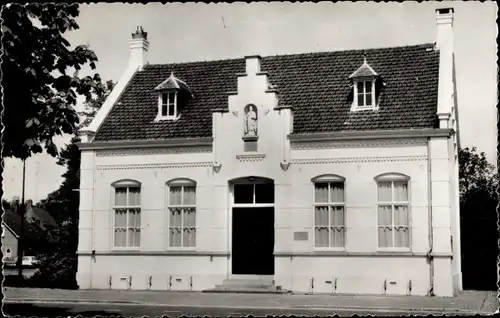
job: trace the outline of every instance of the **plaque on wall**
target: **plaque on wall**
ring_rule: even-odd
[[[294,232],[294,241],[307,241],[308,239],[308,232]]]

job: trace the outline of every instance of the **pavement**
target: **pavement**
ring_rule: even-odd
[[[394,296],[346,295],[306,295],[246,294],[156,291],[85,290],[66,290],[48,289],[14,288],[5,287],[3,291],[4,297],[4,304],[29,304],[38,306],[45,305],[57,305],[57,307],[72,306],[108,306],[113,305],[120,308],[128,307],[153,308],[180,308],[184,313],[188,309],[202,311],[206,310],[212,312],[214,308],[230,312],[241,310],[249,311],[258,309],[274,313],[277,309],[281,312],[299,311],[310,312],[314,310],[328,312],[366,313],[405,313],[424,314],[428,313],[437,314],[491,314],[497,311],[499,307],[499,303],[496,292],[490,291],[464,291],[455,297]]]

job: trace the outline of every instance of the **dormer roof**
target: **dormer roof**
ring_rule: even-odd
[[[155,90],[182,90],[188,92],[192,95],[192,92],[190,88],[185,82],[174,76],[173,70],[169,77],[164,81],[155,87]]]
[[[373,77],[378,76],[377,72],[375,72],[371,66],[367,63],[366,57],[365,56],[363,64],[353,73],[348,77],[351,79],[359,77]]]

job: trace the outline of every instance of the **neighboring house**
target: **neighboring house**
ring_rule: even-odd
[[[11,261],[15,261],[17,258],[18,241],[19,235],[11,228],[12,224],[11,222],[2,221],[2,248],[3,258],[4,262]],[[7,224],[10,223],[11,227]]]
[[[30,200],[26,200],[26,208],[25,217],[28,222],[34,222],[38,224],[42,229],[46,230],[52,228],[56,228],[57,224],[49,212],[39,207],[33,205],[32,200],[28,199]]]
[[[32,244],[34,242],[42,236],[43,236],[45,231],[58,226],[50,214],[45,210],[38,207],[34,207],[31,200],[26,200],[26,208],[24,228],[23,234],[26,240],[25,243],[25,255],[32,255],[36,253],[35,248]],[[16,259],[18,254],[18,241],[21,229],[21,216],[16,208],[14,209],[5,209],[2,218],[2,251],[5,259]]]
[[[77,278],[80,288],[203,290],[261,279],[295,292],[435,295],[452,296],[462,289],[461,284],[457,146],[458,131],[453,43],[453,9],[438,9],[437,14],[437,43],[376,49],[313,53],[161,65],[147,64],[148,35],[140,28],[132,35],[129,66],[89,127],[82,131],[78,271]]]

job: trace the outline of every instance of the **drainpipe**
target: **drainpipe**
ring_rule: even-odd
[[[434,296],[434,270],[433,263],[434,263],[432,254],[433,246],[433,231],[432,222],[433,218],[432,213],[432,196],[431,161],[431,138],[428,138],[427,142],[428,158],[428,201],[429,199],[428,206],[428,224],[429,230],[428,235],[429,245],[429,249],[427,253],[427,258],[429,263],[430,269],[430,285],[426,296]]]
[[[92,162],[92,183],[93,185],[91,211],[91,222],[92,226],[91,239],[91,248],[92,254],[90,264],[90,277],[89,288],[92,289],[93,266],[93,262],[96,262],[95,253],[95,225],[94,218],[95,196],[96,190],[95,169],[95,150],[93,151]],[[93,255],[93,259],[92,261],[92,257]]]

